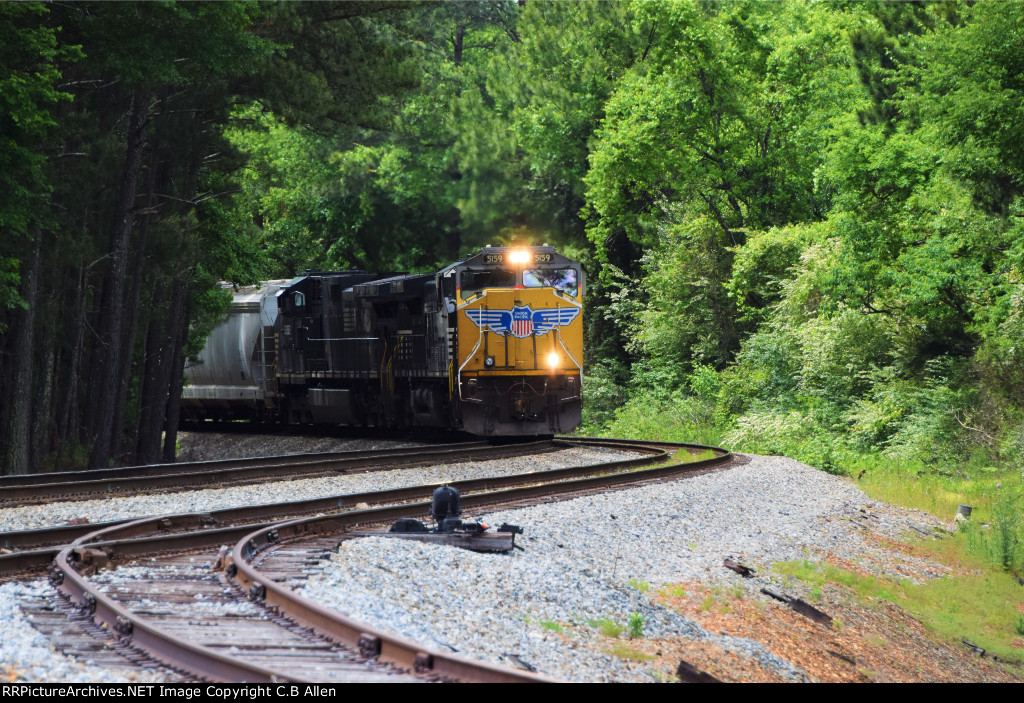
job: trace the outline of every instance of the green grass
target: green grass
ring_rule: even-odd
[[[859,476],[858,485],[872,498],[932,513],[943,520],[952,521],[960,504],[973,506],[971,519],[961,526],[955,539],[936,551],[936,555],[957,561],[970,560],[973,566],[1001,569],[1019,576],[1024,575],[1024,475],[1019,469],[993,466],[978,459],[961,466],[938,468],[918,462],[887,462],[876,459],[862,461],[851,468],[851,476]]]
[[[692,451],[684,448],[677,451],[672,457],[671,463],[691,463],[714,458],[715,454],[712,450],[696,451]]]
[[[645,593],[651,589],[651,584],[643,580],[634,578],[626,582],[631,587],[642,593]]]
[[[592,628],[597,630],[603,636],[615,639],[619,638],[624,631],[624,627],[610,618],[600,618],[593,620],[587,620],[586,624]]]
[[[634,649],[623,643],[619,643],[603,651],[618,658],[642,662],[655,660],[657,657],[642,652],[636,649]]]
[[[1024,619],[1017,607],[1024,607],[1024,590],[1014,578],[1024,576],[1024,470],[1001,462],[979,448],[967,461],[940,464],[890,458],[878,452],[858,453],[845,435],[824,433],[813,442],[791,445],[784,452],[831,472],[849,476],[873,499],[928,512],[952,525],[959,504],[973,506],[972,519],[960,525],[955,534],[943,534],[941,539],[922,538],[916,531],[906,539],[920,555],[953,566],[958,572],[971,571],[974,575],[943,578],[918,585],[863,576],[830,566],[795,562],[779,568],[811,583],[811,599],[819,599],[824,582],[844,584],[865,599],[880,598],[894,602],[911,612],[934,631],[955,641],[966,638],[1003,658],[1021,662],[1024,652],[1012,643],[1021,639]],[[730,427],[711,425],[723,420],[691,397],[668,401],[637,398],[616,410],[612,419],[599,426],[581,428],[582,434],[692,443],[721,446]],[[673,457],[674,463],[704,458],[683,450]],[[713,596],[706,597],[700,608],[708,612],[717,605]],[[727,446],[733,451],[758,451],[756,446]]]
[[[539,624],[542,629],[548,631],[554,632],[560,634],[564,634],[564,630],[561,624],[555,621],[541,620]]]
[[[826,582],[847,586],[864,600],[876,598],[892,602],[914,615],[929,629],[947,639],[956,642],[963,638],[1010,662],[1024,663],[1024,648],[1013,646],[1020,635],[1016,632],[1019,608],[1024,607],[1024,588],[1009,574],[999,571],[933,579],[918,585],[906,580],[897,582],[851,572],[832,565],[800,561],[775,564],[777,571],[819,587]]]
[[[683,586],[675,585],[677,586],[670,586],[662,589],[660,593],[670,597],[679,598],[686,597],[688,594],[686,590]]]

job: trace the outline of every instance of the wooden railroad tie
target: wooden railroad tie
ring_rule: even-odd
[[[829,615],[812,606],[801,599],[778,593],[765,587],[761,589],[761,593],[786,604],[792,609],[798,613],[814,621],[827,627],[832,627],[833,621]]]

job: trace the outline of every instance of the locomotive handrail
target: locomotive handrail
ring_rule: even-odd
[[[466,359],[459,368],[457,378],[457,384],[459,395],[459,400],[463,401],[461,382],[461,372],[475,355],[483,339],[484,330],[483,326],[478,326],[479,333],[477,343],[473,350],[467,355]],[[459,306],[456,311],[461,310],[471,303],[479,299],[485,298],[488,290],[484,290],[477,296]]]
[[[580,393],[582,392],[583,380],[583,371],[581,365],[567,348],[561,335],[561,325],[554,328],[557,335],[558,341],[560,345],[567,355],[576,365],[580,375]],[[582,310],[582,304],[573,301],[569,301],[574,305]]]

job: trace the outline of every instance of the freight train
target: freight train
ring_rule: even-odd
[[[288,281],[269,281],[255,287],[236,290],[225,320],[214,329],[197,359],[187,365],[181,408],[189,420],[250,419],[287,424],[452,428],[483,436],[544,435],[572,431],[581,421],[584,274],[579,264],[547,246],[488,247],[431,275],[375,274],[362,271],[310,272]]]

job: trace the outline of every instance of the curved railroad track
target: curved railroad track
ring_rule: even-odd
[[[73,542],[60,548],[28,550],[5,556],[53,560],[51,580],[82,619],[112,639],[110,645],[141,661],[159,662],[186,677],[224,681],[317,681],[444,680],[504,682],[549,680],[526,672],[432,650],[355,621],[298,596],[293,589],[341,541],[364,529],[386,526],[401,517],[424,518],[429,512],[430,496],[439,483],[400,489],[208,513],[152,517],[117,524],[76,526]],[[462,509],[471,511],[568,499],[573,496],[703,473],[728,465],[734,458],[725,450],[694,445],[559,438],[557,446],[606,446],[642,454],[637,459],[449,483],[462,491]],[[673,459],[678,452],[692,453],[712,451],[714,458],[682,462]],[[131,564],[141,579],[132,579],[110,567]],[[48,539],[66,539],[73,535],[51,533]]]
[[[40,503],[114,497],[141,492],[147,493],[217,488],[261,482],[409,468],[453,461],[490,459],[556,451],[564,446],[552,440],[494,445],[484,441],[464,443],[442,448],[424,447],[311,454],[128,467],[49,474],[36,474],[0,478],[0,508]]]
[[[432,483],[385,490],[344,494],[311,499],[224,509],[180,515],[163,515],[157,525],[162,533],[171,533],[236,525],[249,525],[263,521],[279,521],[295,517],[352,509],[363,503],[369,506],[401,503],[428,499],[439,484]],[[465,457],[490,458],[526,453],[536,454],[576,446],[613,446],[619,449],[630,449],[643,455],[636,459],[493,477],[474,478],[447,482],[462,493],[505,488],[531,483],[540,484],[560,479],[577,478],[611,470],[628,470],[667,459],[668,453],[664,446],[652,443],[622,443],[572,439],[514,445],[517,452],[484,453],[474,454],[472,449],[460,450],[455,454],[440,453],[446,459]],[[62,547],[84,535],[131,521],[127,519],[109,522],[63,525],[47,528],[0,533],[0,580],[45,570]],[[390,468],[409,468],[406,464],[386,467],[381,463],[391,458],[393,450],[388,450],[375,457],[360,456],[357,461],[368,462],[380,471]],[[292,458],[296,463],[307,464],[309,455],[298,455]],[[275,457],[269,462],[272,467],[285,462],[289,457]],[[419,457],[431,455],[421,450]]]

